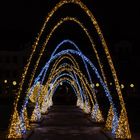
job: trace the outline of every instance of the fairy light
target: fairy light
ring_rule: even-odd
[[[76,54],[80,56],[82,55],[83,59],[84,57],[86,61],[92,66],[93,70],[95,70],[95,73],[98,74],[98,72],[96,71],[98,70],[94,68],[93,64],[89,61],[89,59],[84,56],[79,52],[72,50],[68,49],[70,50],[66,50],[61,52],[57,54],[51,58],[52,60],[56,58],[57,57],[58,57],[62,54],[64,54],[70,52]],[[101,77],[98,75],[98,77],[101,81]],[[110,96],[109,98],[110,102],[112,100]],[[105,86],[102,81],[101,83]],[[110,93],[107,93],[107,97],[108,95]],[[108,89],[104,90],[107,91],[107,90]],[[48,68],[48,63],[47,66]],[[49,63],[50,63],[50,62],[49,61]]]
[[[79,73],[81,71],[76,71],[73,69],[66,68],[65,65],[64,68],[63,66],[61,70],[59,69],[57,69],[56,73],[53,73],[51,78],[53,78],[60,73],[57,72],[60,72],[68,70],[69,72],[69,70],[73,72],[74,71],[76,73],[82,82],[80,83],[85,84],[85,81],[84,83],[83,79],[81,79],[82,77],[84,76]],[[87,83],[85,76],[84,79],[86,82],[86,85],[89,85],[88,82]],[[88,92],[88,89],[85,90]],[[92,97],[90,97],[91,99],[92,101]],[[78,72],[78,73],[77,74],[77,72]],[[80,74],[80,75],[79,76],[79,74]],[[90,96],[90,95],[89,94],[89,96]]]
[[[93,120],[94,118],[96,122],[104,122],[104,120],[101,112],[99,108],[98,104],[95,104],[91,113],[91,116]]]
[[[35,108],[31,117],[31,121],[30,119],[31,122],[36,122],[40,121],[41,117],[41,113],[40,108],[38,104],[36,104]]]
[[[52,68],[53,71],[55,71],[56,67],[61,60],[63,57],[63,55],[60,59],[59,61],[58,59],[58,63],[57,61],[55,65],[54,63],[55,68]],[[76,66],[79,70],[79,68],[78,64],[74,61],[74,63],[72,62],[74,66]],[[79,82],[77,83],[79,88],[80,88],[80,92],[82,92],[80,87]],[[71,60],[71,57],[70,60],[72,61],[74,60]],[[69,56],[73,57],[70,55],[69,55]],[[53,72],[52,75],[54,75]],[[68,58],[67,56],[66,58]],[[81,77],[81,76],[80,75],[80,77]],[[75,76],[75,78],[76,78],[76,77]],[[82,81],[82,83],[83,83],[83,82]],[[87,86],[87,83],[86,84]]]
[[[83,55],[81,52],[77,52],[78,51],[70,50],[70,49],[67,49],[68,50],[62,51],[57,54],[51,58],[51,60],[48,61],[48,63],[47,62],[45,66],[48,69],[48,66],[52,60],[52,61],[61,55],[62,55],[69,52],[83,57],[82,58],[84,58],[85,61],[88,62],[92,68],[98,76],[97,77],[101,80],[101,78],[98,73],[97,70],[88,58]],[[111,101],[112,100],[111,97],[109,97],[109,101]],[[103,82],[101,82],[103,84]],[[105,91],[107,91],[107,89]],[[109,92],[107,94],[109,94]],[[103,86],[104,87],[105,85]],[[43,76],[43,77],[45,77]],[[45,72],[46,73],[46,72]],[[44,79],[44,78],[43,78]],[[110,95],[109,95],[110,96]],[[36,113],[35,114],[36,114]]]
[[[87,62],[91,65],[92,69],[94,70],[97,75],[98,73],[96,68],[95,70],[95,68],[91,62],[87,57],[83,56],[84,55],[79,52],[72,50],[68,49],[64,51],[62,51],[51,58],[53,60],[54,58],[55,60],[57,56],[58,57],[62,54],[69,53],[67,52],[73,53],[80,56],[82,55],[82,56],[86,61]],[[111,101],[112,99],[109,92],[108,91],[107,87],[105,85],[101,79],[102,78],[98,75],[99,80],[100,78],[101,83],[105,89],[106,94],[109,100],[109,101],[113,102]],[[118,126],[114,126],[115,128]],[[116,120],[117,122],[117,119]]]
[[[58,78],[60,78],[61,76],[67,75],[67,76],[70,76],[71,78],[75,78],[72,76],[68,74],[62,74],[62,75],[59,75],[59,73],[53,74],[50,80],[52,79],[55,79],[55,82]],[[76,80],[76,82],[80,90],[79,82]],[[64,68],[64,71],[69,70]],[[59,72],[62,72],[63,70],[59,70]],[[79,75],[77,72],[74,72]],[[56,75],[59,75],[57,78]],[[71,71],[74,71],[71,69]],[[73,79],[75,81],[75,79]],[[78,91],[81,92],[79,90]],[[84,80],[83,83],[84,83]],[[56,78],[55,77],[56,77]],[[82,80],[82,79],[81,79]],[[60,83],[60,82],[59,82]],[[88,89],[87,90],[88,90]],[[88,91],[87,91],[88,92]],[[92,100],[92,99],[91,99]]]
[[[49,14],[46,18],[46,20],[39,34],[38,35],[34,44],[32,47],[32,49],[33,49],[29,58],[27,62],[27,64],[24,69],[24,73],[22,75],[22,80],[21,80],[19,89],[16,100],[14,104],[14,111],[16,110],[17,106],[20,96],[21,90],[22,92],[22,87],[24,83],[25,78],[33,56],[35,52],[35,51],[40,39],[43,32],[46,27],[46,25],[49,21],[50,19],[59,8],[66,4],[72,3],[76,4],[81,7],[81,8],[88,16],[91,20],[96,30],[101,41],[103,47],[109,64],[112,74],[118,95],[119,96],[120,104],[122,108],[119,120],[119,129],[116,134],[116,137],[119,138],[123,138],[130,139],[131,137],[131,133],[129,127],[129,125],[127,117],[127,113],[125,107],[125,106],[122,95],[120,87],[116,73],[111,57],[109,53],[108,48],[105,41],[102,33],[96,20],[91,12],[81,1],[73,0],[62,0],[64,1],[60,1]],[[39,59],[37,60],[37,64],[34,70],[29,83],[29,87],[31,87],[31,84],[37,67],[39,63],[40,59],[43,54],[45,47],[46,42],[45,41],[44,46],[39,56]],[[13,113],[11,121],[11,123],[15,122],[14,113]],[[9,137],[16,138],[16,136],[13,136],[11,133],[10,136],[8,135]],[[107,90],[107,87],[105,87],[105,90]],[[13,129],[13,127],[10,127],[10,129]],[[13,124],[9,125],[12,126],[13,126]]]
[[[61,78],[57,81],[57,83],[53,83],[54,84],[53,90],[51,90],[51,92],[54,92],[54,94],[57,87],[58,87],[60,82],[64,81],[69,83],[70,82],[70,85],[73,87],[74,86],[74,89],[76,89],[76,91],[74,90],[75,91],[75,93],[78,93],[77,87],[75,87],[75,84],[73,84],[73,81],[71,80],[68,77],[66,78],[65,76],[64,78]],[[65,80],[68,80],[68,81]],[[48,98],[50,99],[49,97]],[[52,95],[50,94],[50,95]],[[47,101],[49,101],[47,100]],[[47,107],[48,108],[48,106]],[[68,81],[69,81],[69,82]],[[72,85],[73,85],[73,86]],[[45,101],[45,100],[44,100]],[[46,107],[45,108],[46,108]]]
[[[70,42],[70,41],[69,40],[69,42]],[[58,46],[59,46],[59,45],[58,44]],[[54,52],[55,52],[55,51],[54,50]]]
[[[30,82],[29,83],[29,88],[31,84],[36,71],[38,65],[41,58],[41,57],[42,56],[46,46],[47,46],[47,43],[56,29],[64,22],[68,20],[72,20],[77,21],[72,18],[67,18],[69,17],[65,18],[59,22],[58,22],[56,26],[55,25],[51,32],[48,36],[43,46],[41,51],[40,52],[41,55],[40,54],[38,60],[36,62],[35,67],[32,73]],[[102,67],[100,63],[99,57],[97,52],[95,48],[94,50],[97,58],[97,60],[100,66],[102,73],[103,73]],[[94,44],[90,36],[88,35],[87,35],[89,38],[91,42],[92,46],[93,48],[94,46]],[[85,30],[87,29],[83,28],[84,31],[87,31]],[[103,76],[104,77],[104,81],[107,83],[105,80],[105,77]],[[87,32],[86,32],[87,34],[89,33]],[[82,28],[82,23],[81,26]]]
[[[112,122],[113,122],[113,118],[114,114],[112,105],[111,104],[108,115],[106,122],[105,127],[108,131],[111,131],[113,127]]]

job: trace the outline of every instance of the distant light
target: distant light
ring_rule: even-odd
[[[14,87],[17,83],[16,81],[13,81],[13,82]]]
[[[112,85],[112,82],[109,84]]]
[[[4,80],[4,83],[7,83],[7,80]]]
[[[96,83],[96,87],[99,87],[99,83]]]
[[[61,87],[63,84],[61,81],[60,83]]]
[[[121,89],[124,89],[124,85],[122,83],[121,85]]]
[[[130,84],[130,87],[133,88],[134,86],[134,84]]]
[[[96,86],[93,84],[90,85],[92,89],[93,88]]]

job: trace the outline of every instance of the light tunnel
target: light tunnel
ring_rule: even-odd
[[[114,114],[113,131],[112,129],[113,133],[114,133],[118,124],[118,121],[116,109],[115,110],[111,95],[110,94],[107,87],[100,76],[97,70],[91,61],[79,51],[71,50],[72,49],[69,49],[62,51],[54,55],[54,54],[52,55],[50,59],[45,65],[43,68],[43,72],[45,70],[44,74],[42,77],[39,73],[39,78],[36,78],[35,83],[39,81],[41,76],[42,78],[42,80],[40,82],[42,86],[45,76],[45,75],[51,62],[52,61],[58,57],[59,57],[64,54],[69,53],[75,54],[79,56],[83,59],[86,60],[82,62],[85,62],[86,61],[92,68],[95,73],[96,73],[97,77],[98,78],[100,82],[103,87],[107,97],[108,97],[108,101],[109,99],[111,106],[112,104]],[[96,118],[98,107],[99,109],[97,102],[93,113],[95,115],[92,115]],[[35,111],[35,115],[37,114],[36,111],[37,110],[39,110],[38,103],[37,104],[37,108],[36,106],[34,113]],[[41,90],[39,90],[38,93],[39,96]],[[92,102],[94,101],[91,98]],[[33,117],[36,118],[37,118],[37,116]],[[63,67],[65,68],[64,70],[67,68]],[[39,117],[40,119],[40,114]],[[41,73],[43,73],[42,71]],[[23,109],[24,111],[24,108]]]
[[[130,133],[126,110],[118,80],[114,66],[106,43],[102,33],[98,24],[92,12],[88,9],[84,3],[79,0],[63,0],[58,3],[47,16],[45,21],[37,38],[32,47],[32,51],[29,58],[26,66],[25,66],[21,81],[17,95],[17,97],[14,103],[14,111],[12,116],[8,134],[6,138],[22,138],[24,134],[26,134],[28,129],[30,129],[29,119],[36,121],[41,118],[41,110],[43,110],[43,114],[51,106],[53,105],[52,98],[61,81],[62,82],[66,82],[70,84],[74,90],[77,97],[77,105],[86,112],[90,113],[93,119],[98,122],[103,121],[102,111],[105,110],[100,110],[100,106],[97,99],[94,87],[95,83],[90,74],[89,67],[95,73],[96,77],[104,90],[104,93],[108,99],[110,106],[105,122],[106,122],[105,129],[112,131],[116,138],[127,139],[131,139],[131,133]],[[114,79],[115,87],[120,101],[121,111],[118,111],[116,108],[109,90],[108,83],[108,79],[105,75],[105,71],[102,65],[103,65],[101,61],[102,56],[99,56],[99,52],[97,51],[95,43],[90,35],[88,30],[82,23],[82,22],[73,17],[66,17],[61,19],[51,30],[49,34],[44,37],[44,33],[50,20],[55,14],[55,12],[65,5],[69,5],[74,4],[80,7],[87,16],[95,29],[99,39],[101,43],[111,71]],[[98,65],[99,66],[95,67],[94,63],[86,56],[81,52],[79,48],[75,43],[68,39],[61,42],[54,50],[49,59],[41,70],[37,77],[35,77],[38,68],[42,57],[45,53],[49,42],[58,27],[63,26],[63,22],[69,22],[71,21],[77,23],[81,28],[84,32],[88,38],[91,44],[91,48],[93,49]],[[29,99],[36,104],[31,118],[28,117],[27,107]],[[25,95],[23,104],[19,111],[17,111],[19,100],[23,91],[25,91],[26,97]],[[84,67],[86,71],[86,76],[80,69],[80,67],[75,57],[80,57],[83,63]],[[31,66],[32,59],[34,58],[38,48],[40,50],[32,71],[29,73]],[[69,43],[75,48],[68,49],[66,48],[60,51],[59,52],[59,48],[65,43]],[[68,64],[59,64],[67,55],[67,59],[74,65]],[[47,74],[52,62],[56,62],[52,67],[50,73],[46,75]],[[23,89],[25,83],[28,83],[26,90]],[[26,80],[27,75],[31,75],[28,82]],[[43,40],[43,44],[40,44],[41,40]]]

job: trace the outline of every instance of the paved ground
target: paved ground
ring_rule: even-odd
[[[88,119],[87,115],[82,112],[79,108],[72,106],[53,106],[50,110],[48,114],[46,115],[41,123],[38,127],[36,127],[31,135],[28,139],[31,140],[60,140],[58,139],[65,140],[105,140],[109,139],[101,132],[101,126],[100,126],[95,123],[94,123],[89,119]]]

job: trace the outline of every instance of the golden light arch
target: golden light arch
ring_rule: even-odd
[[[30,62],[38,44],[40,38],[45,28],[47,23],[49,20],[57,10],[65,4],[73,3],[76,4],[81,7],[89,17],[91,20],[97,32],[102,44],[104,50],[110,67],[116,88],[120,102],[121,108],[121,112],[119,121],[119,125],[118,130],[116,134],[116,137],[119,138],[126,138],[130,139],[131,137],[131,133],[130,133],[128,121],[127,114],[125,107],[124,101],[122,95],[121,90],[116,73],[111,57],[106,43],[104,39],[103,35],[95,18],[90,10],[79,0],[62,0],[64,1],[60,1],[49,14],[47,17],[45,22],[36,40],[34,45],[33,46],[33,50],[28,60],[28,62],[26,66],[25,67],[24,72],[22,76],[22,81],[21,81],[18,93],[18,95],[15,101],[15,105],[14,109],[16,112],[17,105],[18,99],[19,101],[20,94],[22,90],[22,87],[24,83],[25,77],[29,67],[30,63]]]
[[[73,64],[73,66],[75,66],[77,69],[79,69],[79,66],[78,64],[74,58],[71,54],[66,54],[60,57],[55,61],[55,63],[53,64],[51,71],[49,72],[49,75],[48,75],[48,80],[50,80],[51,77],[50,75],[53,75],[56,71],[59,64],[62,60],[67,59],[70,60],[70,62]],[[32,99],[30,99],[32,102],[35,102],[35,100],[34,100],[36,95],[33,95],[33,97],[30,96],[30,98],[32,98]],[[48,88],[48,85],[50,85],[47,83],[46,86]],[[34,98],[34,99],[33,98]]]
[[[86,78],[82,73],[80,70],[78,63],[76,62],[72,55],[68,54],[66,55],[64,55],[58,58],[53,65],[50,73],[48,77],[49,80],[46,82],[48,82],[47,85],[49,85],[50,79],[56,76],[57,74],[58,76],[61,71],[61,68],[63,68],[64,71],[66,69],[64,68],[63,67],[64,66],[61,67],[58,67],[59,64],[62,60],[66,58],[70,60],[71,61],[73,65],[73,69],[76,69],[74,70],[77,74],[77,72],[81,74],[79,75],[78,73],[78,75],[84,79],[85,79],[86,83],[90,89],[90,91],[92,94],[96,103],[98,104],[96,97],[96,95],[93,91],[93,88],[92,90],[90,84],[89,84],[87,79]],[[57,69],[56,70],[57,67],[59,68]]]
[[[77,100],[78,98],[81,98],[80,91],[79,91],[76,81],[70,78],[70,77],[62,77],[56,81],[55,83],[52,90],[51,89],[50,96],[48,97],[49,99],[52,98],[53,95],[52,95],[56,87],[57,87],[57,85],[59,85],[60,83],[64,81],[68,81],[70,85],[73,86],[76,92],[77,92],[77,95],[76,96],[77,96]],[[47,107],[44,105],[43,104],[45,104],[45,100],[43,101],[41,109],[42,108],[42,110],[44,110],[43,107]],[[84,102],[84,109],[86,108],[86,102]],[[88,104],[90,104],[88,99]],[[45,110],[45,113],[47,110]],[[86,112],[86,113],[89,113],[89,112]],[[48,93],[47,93],[48,94]],[[52,99],[51,99],[52,100]],[[90,108],[90,107],[89,107]],[[90,109],[89,109],[90,110]]]
[[[80,97],[81,98],[80,92],[77,85],[76,81],[73,80],[68,77],[63,77],[59,79],[55,82],[53,89],[51,90],[50,97],[51,95],[54,91],[57,86],[58,85],[60,85],[58,84],[66,80],[67,81],[69,81],[71,85],[75,88],[75,90],[77,93],[77,98]],[[88,104],[90,104],[89,98],[88,100]],[[85,107],[85,103],[84,101],[84,105]],[[83,111],[85,109],[84,107]],[[92,103],[93,105],[93,102]]]
[[[64,71],[73,72],[78,75],[78,76],[82,82],[80,82],[84,85],[83,86],[81,86],[85,88],[87,92],[86,93],[87,96],[89,96],[89,98],[92,104],[92,106],[94,106],[93,97],[92,97],[88,88],[88,85],[90,89],[90,85],[89,85],[87,80],[85,79],[83,81],[83,78],[85,78],[84,76],[76,67],[74,71],[74,67],[72,67],[69,65],[68,64],[69,68],[67,66],[67,68],[64,66],[60,66],[58,70],[57,68],[57,72],[56,70],[55,73],[51,74],[51,76],[49,76],[49,80],[48,80],[45,85],[48,89],[48,85],[51,83],[52,79],[53,79],[62,72]],[[32,117],[31,117],[33,122],[38,120],[35,119],[37,119],[36,110],[35,112],[36,108],[35,108],[33,112]],[[98,110],[98,114],[97,115],[98,121],[102,121],[103,120],[102,118],[102,114],[101,116],[100,110]],[[67,78],[65,77],[58,79],[56,83],[55,83],[53,88],[51,89],[51,93],[52,93],[56,85],[57,82],[58,84],[58,80],[60,83],[60,79],[66,80],[65,79]],[[80,95],[80,91],[78,90],[79,95]],[[98,117],[99,115],[100,112],[100,117]],[[76,83],[75,80],[74,82]],[[92,92],[92,89],[91,90]]]
[[[87,79],[86,78],[81,72],[80,70],[75,67],[71,66],[66,68],[65,66],[61,66],[55,71],[56,72],[52,74],[46,84],[48,85],[53,78],[57,75],[63,71],[69,71],[73,72],[74,71],[78,76],[82,82],[83,85],[84,83],[84,86],[88,92],[89,95],[92,102],[93,103],[94,103],[91,95],[90,94],[90,93],[87,87],[89,87],[90,91],[92,91],[90,84],[89,84]],[[97,101],[96,98],[95,100]]]
[[[73,56],[69,54],[65,55],[63,55],[63,56],[58,58],[57,61],[56,60],[52,67],[50,74],[49,72],[48,80],[46,84],[46,86],[50,84],[49,83],[52,77],[51,78],[51,74],[53,77],[57,75],[58,73],[59,75],[58,71],[61,71],[59,70],[63,67],[61,67],[57,69],[58,66],[61,61],[65,59],[69,59],[72,63],[74,67],[78,70],[79,69],[79,65],[78,64],[75,60]]]
[[[38,60],[35,65],[34,69],[32,73],[31,78],[29,82],[29,85],[28,86],[30,87],[32,83],[36,70],[40,61],[42,55],[43,55],[45,48],[47,45],[47,44],[52,36],[56,30],[60,26],[64,23],[68,21],[72,21],[78,24],[81,28],[86,34],[91,44],[93,49],[98,63],[101,70],[102,78],[103,76],[104,81],[106,84],[107,86],[107,81],[104,70],[103,71],[103,67],[102,65],[97,51],[95,47],[95,45],[89,33],[88,32],[87,28],[84,27],[80,21],[75,18],[71,17],[65,17],[67,18],[63,18],[58,22],[56,24],[47,37],[47,38],[43,46],[41,51],[40,52],[41,55],[39,56]]]

